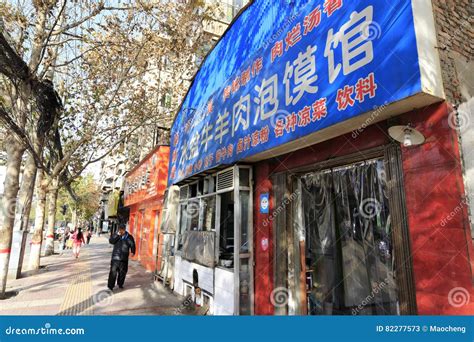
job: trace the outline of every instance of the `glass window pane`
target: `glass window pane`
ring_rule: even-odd
[[[249,215],[248,211],[249,207],[249,191],[240,191],[240,201],[241,219],[240,226],[241,224],[240,231],[240,253],[247,253],[249,250]]]
[[[231,268],[233,267],[234,249],[234,192],[228,192],[220,195],[220,230],[219,253],[219,265],[222,266]]]
[[[240,315],[251,315],[251,306],[250,271],[249,258],[240,258],[239,282],[239,295],[240,299],[239,303]]]
[[[200,217],[202,230],[207,231],[215,230],[215,215],[216,203],[216,199],[215,195],[210,197],[206,197],[201,199],[201,210]]]
[[[246,168],[239,168],[239,182],[240,186],[242,186],[249,187],[250,181],[250,170]]]
[[[188,225],[186,229],[195,231],[198,230],[199,226],[199,199],[198,199],[189,200],[187,207]]]
[[[180,205],[180,222],[178,240],[178,250],[181,250],[183,245],[183,235],[185,232],[187,228],[187,222],[188,218],[187,211],[187,203],[185,203]]]

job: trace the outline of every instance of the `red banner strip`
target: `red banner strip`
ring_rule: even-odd
[[[0,254],[9,254],[11,251],[11,249],[9,248],[5,249],[0,249]]]

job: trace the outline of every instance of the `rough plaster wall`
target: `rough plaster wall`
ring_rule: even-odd
[[[457,116],[455,111],[451,114],[450,121],[453,127],[459,126],[461,150],[463,158],[465,183],[470,205],[471,229],[474,233],[474,148],[474,75],[474,0],[432,0],[435,17],[443,76],[444,86],[448,102],[457,108]]]

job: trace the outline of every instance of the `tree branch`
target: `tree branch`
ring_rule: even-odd
[[[47,171],[47,169],[44,165],[42,160],[35,150],[25,131],[15,123],[15,122],[4,108],[4,107],[0,105],[0,119],[10,131],[11,131],[30,153],[33,157],[37,168]]]

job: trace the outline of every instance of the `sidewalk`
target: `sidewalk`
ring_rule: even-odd
[[[151,273],[147,272],[138,262],[130,261],[124,289],[120,290],[116,287],[112,296],[106,287],[110,263],[111,248],[106,238],[93,236],[90,245],[85,245],[82,249],[80,258],[75,260],[70,249],[64,253],[42,258],[41,263],[43,267],[37,274],[28,276],[17,280],[12,280],[7,283],[7,291],[19,291],[18,295],[9,299],[0,301],[0,315],[185,315],[196,314],[195,310],[184,305],[184,298],[174,294],[160,284],[153,281]]]

